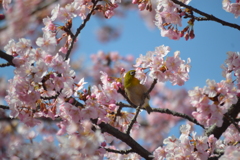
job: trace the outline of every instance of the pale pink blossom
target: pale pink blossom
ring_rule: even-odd
[[[109,19],[115,14],[113,10],[109,10],[105,11],[105,17]]]
[[[55,51],[57,43],[56,38],[54,34],[47,31],[45,31],[43,35],[43,37],[39,37],[36,41],[36,44],[44,50],[49,53],[51,53]]]
[[[51,18],[48,17],[43,19],[43,24],[44,22],[45,28],[43,29],[47,29],[45,30],[55,32],[57,28],[53,22]]]
[[[12,0],[3,0],[2,3],[3,8],[6,10],[8,10],[9,6],[9,4],[10,4]]]

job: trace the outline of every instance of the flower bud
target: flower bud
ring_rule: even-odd
[[[139,10],[142,11],[146,8],[146,4],[144,3],[140,3],[138,6]]]

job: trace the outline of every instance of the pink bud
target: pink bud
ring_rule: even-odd
[[[55,32],[57,28],[56,27],[53,23],[50,23],[48,26],[48,28],[49,30],[54,32],[54,30]]]
[[[114,11],[112,10],[107,10],[105,13],[106,18],[110,19],[114,14]]]
[[[140,3],[138,6],[139,10],[141,11],[145,9],[146,5],[145,3]]]
[[[120,72],[122,75],[125,71],[124,67],[123,69],[122,67]]]
[[[106,147],[107,143],[106,145],[106,142],[102,142],[101,145],[102,147]]]
[[[68,49],[67,47],[61,47],[59,50],[59,52],[61,52],[65,54],[67,53]]]
[[[138,4],[139,1],[137,0],[132,0],[133,5],[134,4]]]
[[[44,59],[46,63],[51,63],[53,58],[53,56],[49,55],[45,56],[45,59]]]
[[[112,101],[111,99],[109,103],[111,104],[115,104],[116,102],[116,101],[112,99]]]
[[[182,31],[180,31],[179,34],[180,37],[183,37],[184,36],[184,32]]]
[[[110,104],[109,107],[110,110],[113,111],[115,110],[116,106],[116,104]]]
[[[195,36],[194,31],[192,29],[190,32],[190,39],[193,39]]]
[[[180,16],[182,16],[186,15],[186,12],[182,12],[181,11]]]
[[[68,102],[72,104],[73,104],[74,100],[73,98],[70,98]]]
[[[91,95],[92,98],[96,98],[96,96],[93,92]]]
[[[5,19],[5,15],[1,14],[0,15],[0,20],[1,20]]]
[[[184,36],[186,41],[189,39],[189,34],[187,32]]]
[[[54,74],[50,74],[50,78],[55,78],[55,75]]]

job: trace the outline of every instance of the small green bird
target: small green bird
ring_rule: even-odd
[[[127,72],[124,78],[124,85],[125,91],[127,95],[131,102],[137,106],[139,106],[145,96],[147,89],[144,85],[140,84],[140,82],[135,76],[136,71],[135,70],[131,70]],[[147,96],[144,101],[144,105],[143,103],[142,108],[145,108],[149,114],[151,113],[152,109],[149,104],[149,100],[150,98],[151,97]]]

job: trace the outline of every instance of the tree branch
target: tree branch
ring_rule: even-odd
[[[177,0],[172,0],[174,3],[186,8],[190,9],[190,10],[195,12],[207,18],[203,20],[207,20],[214,21],[221,24],[225,26],[228,26],[234,28],[238,30],[240,30],[240,26],[236,24],[227,22],[220,19],[212,15],[210,15],[195,8],[191,6],[185,4]]]
[[[130,134],[130,130],[132,129],[134,123],[135,123],[140,111],[140,108],[141,110],[143,103],[144,105],[145,100],[148,96],[149,94],[152,90],[156,84],[157,83],[157,79],[154,79],[154,80],[151,86],[145,95],[142,101],[138,107],[137,106],[136,113],[129,126],[128,127],[127,132],[126,130],[126,134]]]
[[[8,63],[7,64],[14,66],[15,66],[12,61],[13,60],[13,56],[10,55],[6,53],[1,50],[0,51],[0,58],[5,59]]]
[[[221,127],[217,127],[216,125],[213,125],[205,131],[205,133],[208,137],[209,136],[212,134],[213,134],[215,138],[219,139],[221,137],[222,133],[226,131],[226,130],[231,124],[231,123],[226,117],[225,115],[223,118],[223,123]],[[240,111],[240,99],[238,99],[238,102],[230,107],[230,108],[226,114],[234,118],[234,120],[239,113]]]
[[[204,129],[204,126],[199,123],[196,119],[185,114],[173,111],[168,109],[156,108],[152,108],[153,110],[153,112],[158,112],[163,113],[170,114],[174,116],[181,117],[190,121],[191,122],[192,122],[200,126]]]
[[[9,108],[9,106],[1,105],[0,104],[0,108],[8,110]]]
[[[86,17],[83,22],[77,30],[76,33],[72,38],[72,40],[70,46],[66,55],[65,59],[66,61],[69,57],[74,44],[77,37],[81,32],[81,31],[85,26],[88,21],[89,21],[91,16],[95,10],[95,6],[96,6],[99,0],[95,0],[93,3],[93,5],[91,10]]]
[[[128,134],[122,133],[122,132],[115,128],[110,125],[103,122],[102,121],[99,125],[100,129],[101,127],[102,132],[106,132],[110,134],[124,142],[133,149],[132,150],[132,151],[138,154],[147,160],[152,160],[153,158],[152,154],[148,151],[145,149],[130,136]]]
[[[133,149],[125,150],[115,150],[108,148],[104,148],[106,151],[120,154],[128,154],[135,151],[131,150]]]

